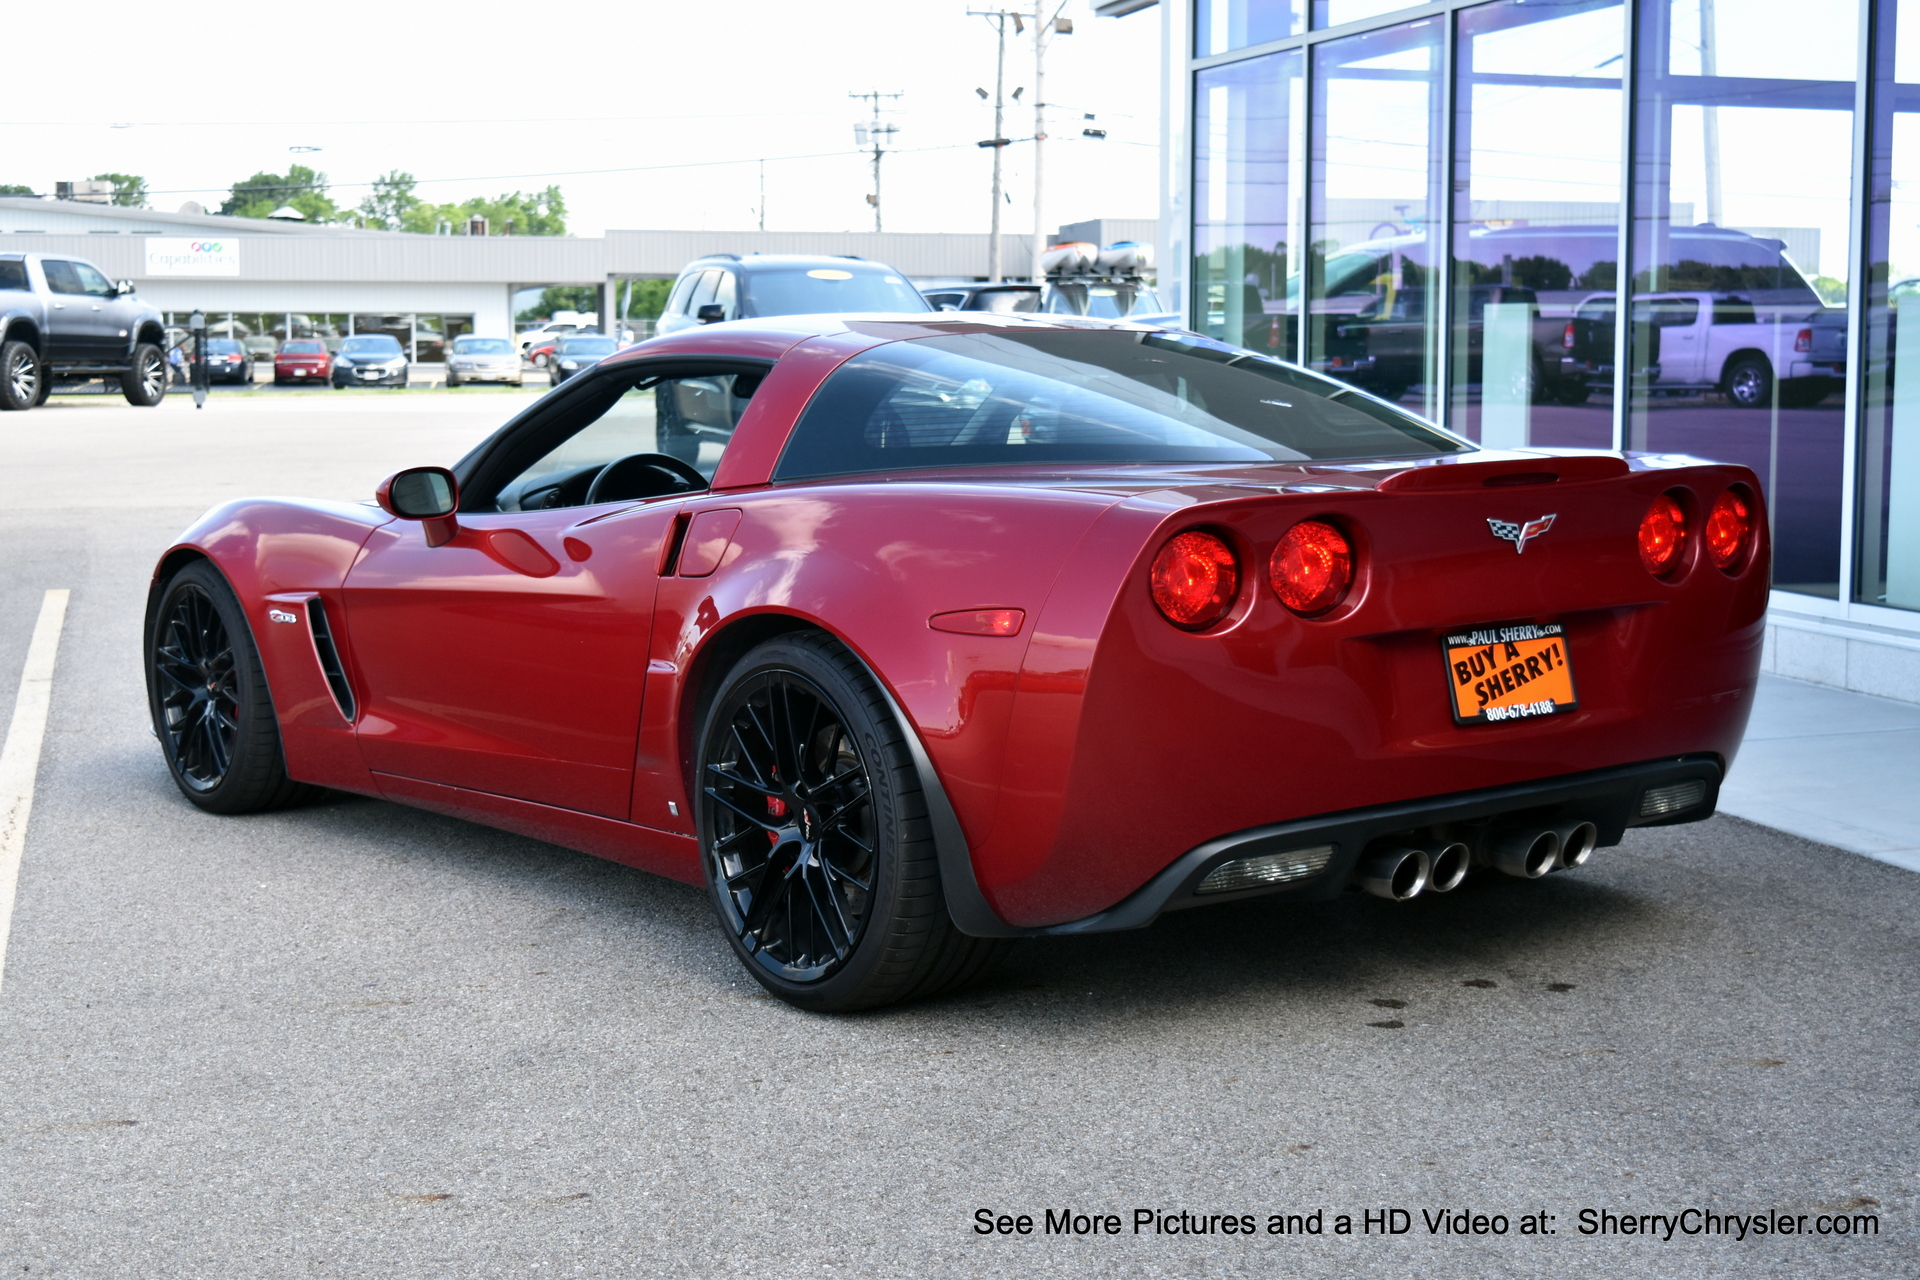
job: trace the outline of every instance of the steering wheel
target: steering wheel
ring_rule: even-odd
[[[648,452],[628,455],[606,464],[594,477],[586,493],[584,505],[659,496],[672,493],[704,490],[709,487],[707,479],[685,461],[662,453]]]

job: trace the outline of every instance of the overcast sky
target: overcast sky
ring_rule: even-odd
[[[213,208],[241,177],[305,162],[329,175],[339,204],[356,205],[376,175],[400,167],[423,179],[419,194],[436,202],[560,184],[577,235],[617,228],[747,229],[755,226],[764,156],[768,230],[871,230],[871,163],[855,147],[852,124],[865,113],[849,92],[902,92],[889,113],[899,151],[882,162],[886,230],[985,232],[989,214],[989,153],[973,144],[991,135],[991,109],[972,90],[993,87],[994,33],[966,0],[569,0],[563,3],[400,5],[364,0],[197,8],[82,2],[7,6],[9,62],[0,101],[0,180],[50,191],[54,182],[113,170],[145,175],[159,210],[194,198]],[[1047,149],[1045,226],[1092,217],[1154,217],[1159,14],[1095,20],[1088,0],[1067,0],[1076,31],[1051,42],[1044,96],[1058,105]],[[1032,229],[1031,145],[1008,147],[1006,231]],[[1009,35],[1006,84],[1032,103],[1032,41]],[[1032,136],[1031,107],[1014,106],[1006,136]],[[1087,126],[1107,129],[1104,143],[1080,139]],[[17,57],[31,49],[70,51],[64,56]]]

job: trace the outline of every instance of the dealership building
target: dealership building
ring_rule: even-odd
[[[1617,448],[1733,460],[1754,468],[1767,496],[1777,555],[1764,667],[1784,675],[1920,702],[1920,323],[1897,328],[1899,306],[1920,288],[1920,0],[1208,0],[1095,0],[1100,14],[1163,26],[1160,291],[1195,327],[1356,380],[1487,445]],[[1613,323],[1620,282],[1632,281],[1627,324]]]
[[[632,279],[676,277],[685,263],[712,252],[852,255],[888,263],[915,280],[987,278],[989,236],[964,234],[611,231],[600,237],[422,235],[192,213],[166,213],[70,200],[0,197],[0,252],[37,252],[85,258],[114,279],[133,279],[141,295],[179,324],[196,308],[208,316],[213,331],[247,340],[262,350],[287,337],[339,338],[354,333],[391,333],[417,362],[439,362],[446,342],[463,333],[511,337],[515,292],[554,285],[599,287],[602,317]],[[1145,221],[1082,224],[1061,230],[1095,238],[1153,240],[1154,223]],[[1025,275],[1031,249],[1026,236],[1003,236],[1003,263],[1008,274]]]

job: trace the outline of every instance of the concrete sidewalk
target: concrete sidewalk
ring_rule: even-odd
[[[1719,811],[1911,870],[1920,872],[1920,706],[1763,674],[1753,717],[1744,744],[1720,796]]]

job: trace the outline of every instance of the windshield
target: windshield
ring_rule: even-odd
[[[281,348],[282,354],[323,354],[325,350],[323,343],[316,341],[287,341]]]
[[[617,349],[615,343],[611,338],[603,337],[585,338],[568,338],[559,344],[557,353],[561,355],[582,356],[610,356]]]
[[[761,316],[879,312],[926,312],[932,309],[919,292],[898,275],[868,270],[849,270],[837,268],[794,269],[790,270],[755,270],[744,275],[746,314]]]
[[[1163,333],[1093,331],[952,335],[887,344],[853,357],[828,377],[798,423],[775,471],[775,480],[917,468],[1048,463],[1240,463],[1424,456],[1469,450],[1469,444],[1336,382],[1224,344]]]
[[[341,354],[350,355],[368,355],[372,354],[395,355],[401,354],[401,348],[396,338],[390,335],[366,335],[351,337],[342,342],[339,349]]]
[[[453,351],[458,355],[509,355],[514,353],[514,348],[507,340],[498,338],[484,338],[461,337],[454,340]]]

